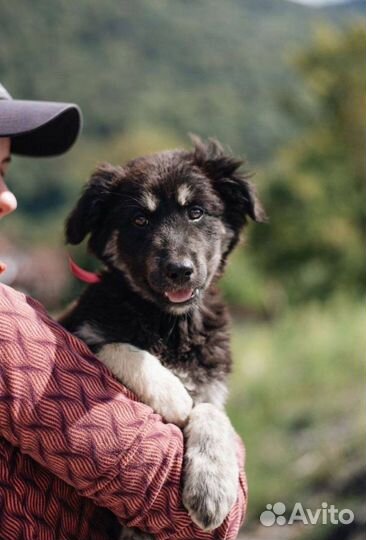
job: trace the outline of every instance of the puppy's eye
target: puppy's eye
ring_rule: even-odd
[[[133,219],[133,224],[138,227],[141,228],[145,227],[148,225],[149,221],[146,216],[142,214],[137,214]]]
[[[197,206],[193,206],[188,209],[188,215],[190,220],[198,221],[203,215],[204,214],[204,210],[201,207]]]

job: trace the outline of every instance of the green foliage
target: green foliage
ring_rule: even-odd
[[[362,290],[363,274],[363,196],[364,158],[363,137],[365,125],[364,82],[364,44],[366,33],[361,27],[357,26],[342,34],[328,30],[319,32],[312,48],[300,57],[297,64],[307,89],[317,104],[317,116],[301,136],[281,150],[272,167],[268,168],[264,193],[264,198],[270,217],[270,226],[253,228],[251,239],[254,259],[258,261],[258,266],[277,281],[279,287],[286,291],[291,301],[302,301],[312,298],[325,299],[339,289],[355,294]]]
[[[15,0],[15,4],[1,3],[0,68],[4,84],[18,97],[72,100],[79,102],[85,113],[85,135],[66,157],[48,160],[15,159],[8,179],[19,200],[18,215],[7,219],[8,233],[19,243],[41,242],[62,244],[62,223],[90,172],[100,160],[119,163],[139,154],[187,144],[186,132],[195,131],[202,135],[217,136],[239,153],[246,153],[262,172],[260,186],[271,220],[269,226],[252,226],[245,255],[237,254],[222,285],[229,302],[260,312],[272,312],[285,303],[314,297],[326,299],[338,286],[358,291],[361,271],[361,201],[363,104],[362,97],[362,29],[344,30],[345,22],[352,20],[358,10],[316,10],[278,0],[273,1],[225,2],[150,2],[139,0],[135,3],[82,0],[73,5],[65,0],[55,2]],[[321,26],[315,41],[309,48],[313,27],[325,20],[336,20],[338,31]],[[296,54],[296,66],[288,61]]]
[[[85,112],[87,137],[101,138],[142,129],[175,132],[181,140],[189,130],[205,135],[217,136],[240,151],[244,148],[253,161],[269,157],[274,148],[295,131],[295,127],[276,108],[275,99],[284,84],[297,88],[293,75],[286,67],[284,56],[289,48],[295,49],[307,42],[312,23],[327,19],[327,14],[278,0],[250,0],[245,2],[210,0],[197,2],[178,0],[174,2],[139,0],[133,2],[109,0],[79,0],[75,4],[64,0],[49,2],[42,0],[16,0],[11,4],[1,1],[0,70],[4,84],[18,97],[69,100],[76,100]]]
[[[313,507],[325,500],[338,503],[338,508],[346,507],[355,509],[352,500],[358,494],[340,494],[339,485],[350,469],[363,462],[360,443],[363,431],[360,402],[363,382],[360,346],[366,322],[363,305],[340,297],[321,305],[316,303],[290,310],[272,322],[236,324],[233,334],[233,348],[235,364],[231,385],[229,412],[234,424],[246,443],[248,477],[250,488],[249,520],[256,522],[267,503],[280,500],[292,507],[296,501],[301,501],[304,506]]]

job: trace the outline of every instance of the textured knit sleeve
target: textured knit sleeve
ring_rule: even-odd
[[[108,371],[90,352],[85,344],[67,332],[50,318],[42,306],[32,299],[4,285],[0,285],[0,435],[73,487],[83,496],[90,498],[98,505],[108,508],[126,524],[156,535],[157,540],[234,539],[243,520],[247,501],[246,483],[243,469],[241,473],[237,501],[228,517],[220,528],[210,534],[199,530],[191,521],[181,502],[181,481],[183,454],[183,433],[173,424],[166,424],[148,407],[136,401],[133,395],[113,378]],[[238,442],[238,457],[242,469],[244,460],[242,444]]]

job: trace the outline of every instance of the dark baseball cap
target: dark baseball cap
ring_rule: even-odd
[[[22,100],[13,99],[4,87],[0,83],[0,137],[11,137],[11,152],[19,155],[44,157],[62,154],[68,150],[76,140],[80,132],[82,123],[82,115],[78,106],[70,103]]]

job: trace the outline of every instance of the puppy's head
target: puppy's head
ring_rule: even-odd
[[[66,224],[66,240],[72,244],[78,244],[90,233],[89,249],[110,268],[122,272],[133,290],[146,299],[159,305],[161,309],[176,314],[183,314],[199,303],[210,283],[222,272],[228,255],[238,241],[240,232],[249,217],[255,221],[264,221],[266,217],[246,174],[238,172],[242,162],[225,153],[220,144],[212,140],[206,143],[194,137],[194,148],[191,152],[175,150],[133,160],[122,167],[101,165],[92,176],[75,208],[71,213]]]

